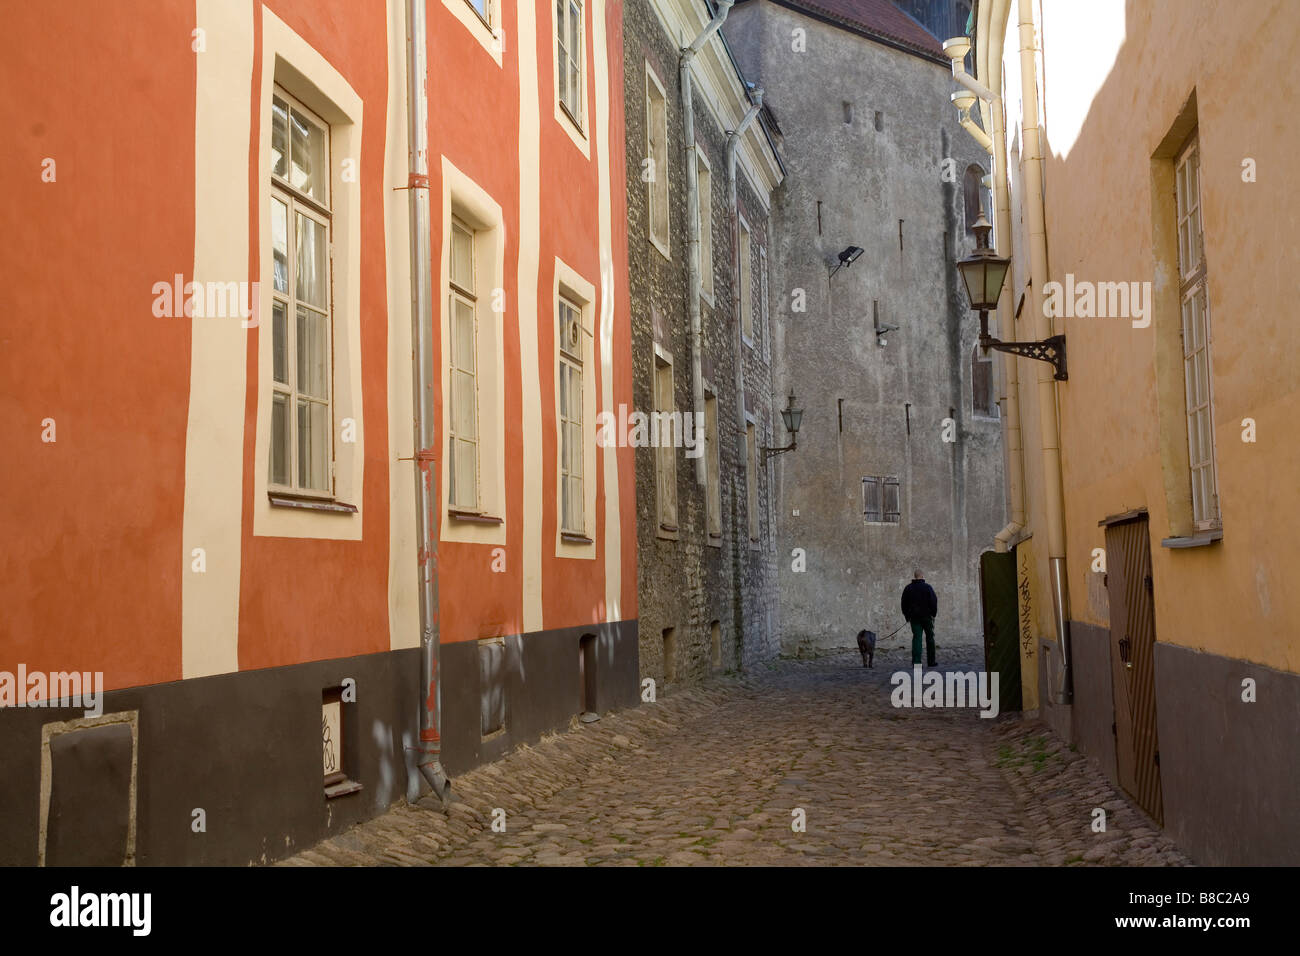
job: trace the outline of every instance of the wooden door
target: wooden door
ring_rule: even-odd
[[[1107,586],[1110,606],[1111,660],[1115,719],[1114,726],[1119,783],[1157,823],[1163,825],[1163,816],[1156,720],[1154,673],[1155,632],[1152,576],[1147,515],[1141,516],[1106,527]]]

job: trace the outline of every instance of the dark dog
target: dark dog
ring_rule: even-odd
[[[873,667],[874,652],[876,641],[876,636],[875,632],[864,629],[857,634],[857,644],[861,654],[864,667]]]

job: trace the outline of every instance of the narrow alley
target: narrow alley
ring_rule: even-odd
[[[457,778],[450,814],[444,817],[431,797],[392,810],[284,861],[284,865],[900,865],[1188,865],[1188,860],[1088,763],[1042,728],[1024,725],[1018,713],[982,720],[975,711],[894,709],[890,702],[890,675],[911,665],[907,650],[898,639],[877,651],[874,668],[864,670],[856,653],[765,663],[743,678],[721,677],[585,725],[579,724]],[[978,648],[940,649],[945,669],[979,669]],[[1094,807],[1106,810],[1106,832],[1093,832]],[[797,810],[804,812],[806,832],[795,832]]]

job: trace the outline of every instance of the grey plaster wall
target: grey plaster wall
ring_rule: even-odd
[[[797,452],[776,459],[775,475],[782,645],[787,652],[848,645],[862,626],[884,635],[902,623],[898,596],[918,565],[939,594],[938,644],[976,641],[980,633],[978,557],[1006,521],[1000,423],[973,415],[970,376],[978,322],[968,310],[953,262],[975,245],[966,228],[960,177],[971,163],[988,170],[988,158],[958,125],[949,100],[953,80],[945,66],[879,44],[764,0],[734,7],[723,31],[745,74],[762,86],[781,132],[780,147],[789,173],[773,204],[772,306],[774,396],[793,388],[805,412]],[[868,523],[864,516],[862,478],[898,476],[902,520],[897,524]],[[856,263],[827,278],[838,252],[852,244],[866,251]],[[877,340],[873,318],[899,328]],[[791,49],[795,28],[805,30],[806,50]],[[794,548],[806,552],[806,571],[794,571]],[[941,440],[947,417],[954,442]]]

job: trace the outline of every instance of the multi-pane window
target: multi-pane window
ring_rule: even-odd
[[[579,0],[556,0],[557,74],[560,104],[580,128],[582,124],[583,108],[583,3]]]
[[[1210,326],[1201,209],[1198,141],[1194,138],[1177,159],[1175,177],[1181,305],[1181,329],[1184,363],[1189,462],[1194,524],[1198,531],[1217,527],[1220,522],[1215,456],[1210,349]]]
[[[748,225],[742,220],[740,224],[739,267],[739,297],[743,335],[745,339],[752,341],[754,336],[752,293],[752,238]]]
[[[272,103],[272,150],[271,243],[273,255],[272,336],[273,376],[269,486],[284,491],[322,495],[332,494],[332,340],[330,231],[332,222],[329,189],[329,126],[277,87]]]
[[[757,482],[758,460],[757,435],[754,424],[749,422],[746,427],[746,482],[748,525],[750,540],[756,542],[760,539],[760,520],[758,508],[758,489]]]
[[[647,150],[643,168],[643,176],[648,186],[649,225],[650,237],[665,254],[669,255],[669,198],[667,124],[667,106],[665,92],[655,76],[647,66],[646,83],[646,104]]]
[[[766,250],[760,246],[758,255],[759,263],[759,285],[760,289],[759,304],[759,334],[763,341],[763,349],[765,357],[770,359],[769,349],[770,344],[768,266]]]
[[[449,433],[448,452],[449,502],[452,509],[474,512],[479,510],[478,466],[477,303],[475,280],[475,246],[473,229],[454,217],[449,232],[449,373]]]
[[[675,407],[673,391],[673,376],[671,364],[656,356],[654,387],[655,423],[657,433],[653,438],[656,448],[656,473],[660,530],[672,532],[677,531],[677,494],[675,440],[671,423]]]
[[[721,514],[719,426],[718,415],[718,401],[716,395],[707,395],[705,399],[705,436],[708,534],[720,538],[722,533]]]
[[[714,289],[712,227],[712,211],[711,170],[701,155],[697,156],[697,195],[700,242],[699,246],[702,292],[712,299]]]
[[[575,534],[585,534],[583,479],[584,449],[582,434],[583,410],[583,330],[581,308],[562,296],[558,302],[560,356],[559,361],[560,453],[561,511],[561,531]]]
[[[899,479],[893,476],[869,476],[863,478],[864,515],[867,522],[888,523],[900,523],[900,502]]]

